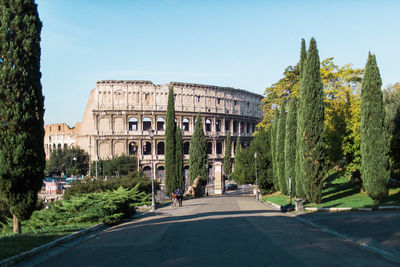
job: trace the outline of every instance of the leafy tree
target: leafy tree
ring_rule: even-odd
[[[208,166],[207,145],[205,136],[202,124],[201,116],[202,115],[198,114],[195,124],[194,132],[191,139],[189,151],[189,173],[191,184],[198,177],[202,178],[203,183],[207,181],[207,170]]]
[[[183,168],[183,150],[182,133],[181,128],[177,125],[175,138],[176,150],[175,154],[176,158],[175,159],[176,169],[175,174],[176,172],[175,188],[179,187],[180,189],[184,190],[185,188],[185,180]]]
[[[235,149],[235,166],[232,175],[233,180],[239,184],[244,184],[253,183],[255,182],[254,161],[253,157],[254,153],[249,149],[243,149],[240,143],[240,136],[238,136]]]
[[[276,150],[275,150],[277,169],[277,177],[279,182],[279,186],[281,193],[286,195],[288,193],[288,189],[286,180],[285,171],[285,141],[286,111],[286,106],[284,102],[281,107],[279,117],[277,130],[276,137]]]
[[[320,203],[322,194],[322,180],[325,174],[325,166],[324,161],[325,159],[323,135],[324,137],[324,97],[323,86],[320,74],[320,63],[315,39],[313,37],[310,42],[310,46],[307,54],[307,58],[304,64],[304,71],[302,74],[300,85],[301,117],[302,123],[300,124],[301,128],[300,149],[301,156],[300,167],[304,192],[309,200],[316,203]]]
[[[274,190],[272,173],[271,150],[271,140],[270,142],[271,133],[261,128],[258,133],[252,141],[248,150],[250,150],[250,156],[254,158],[254,153],[257,153],[257,173],[258,183],[261,193],[261,194],[270,193]],[[255,168],[252,166],[248,166],[249,171]]]
[[[288,99],[293,95],[298,95],[299,79],[299,74],[300,68],[298,64],[294,66],[288,66],[283,73],[284,77],[270,87],[266,88],[264,93],[266,96],[262,101],[262,106],[264,114],[263,119],[258,128],[265,127],[269,127],[273,121],[274,113],[274,107],[281,106],[284,102],[288,102]]]
[[[276,141],[279,117],[279,111],[276,107],[273,122],[271,126],[271,130],[270,132],[271,136],[270,141],[271,139],[271,152],[272,166],[273,170],[272,172],[274,184],[276,190],[279,190],[279,181],[277,173],[277,160],[276,151],[277,143]]]
[[[299,87],[297,106],[297,111],[296,122],[297,120],[296,129],[296,151],[295,174],[295,189],[297,197],[305,199],[305,194],[303,188],[303,180],[305,179],[300,169],[302,156],[301,149],[301,144],[300,140],[302,137],[302,130],[304,127],[303,123],[304,121],[302,117],[302,103],[301,98],[305,96],[304,88]],[[306,48],[304,39],[302,39],[301,44],[300,56],[299,67],[299,77],[301,81],[304,71],[304,66],[307,56]]]
[[[284,153],[285,157],[285,180],[288,181],[290,177],[292,181],[292,192],[294,196],[296,191],[295,189],[296,187],[295,175],[296,153],[296,128],[297,122],[296,118],[297,114],[297,98],[294,96],[292,96],[289,105],[285,128],[285,149]]]
[[[227,178],[228,177],[229,177],[231,173],[232,168],[231,155],[231,138],[230,131],[228,131],[225,146],[224,164],[224,172]]]
[[[21,233],[21,221],[29,218],[36,206],[37,194],[42,185],[43,173],[45,166],[43,118],[44,111],[43,106],[44,98],[42,94],[40,64],[40,37],[42,25],[38,15],[37,6],[33,0],[18,1],[2,0],[0,7],[0,128],[0,188],[1,194],[13,216],[13,229],[15,233]]]
[[[389,155],[392,175],[396,172],[398,175],[400,168],[400,83],[396,83],[388,86],[383,92],[383,100],[385,105],[386,121],[387,132],[390,134],[390,151]]]
[[[89,158],[88,153],[78,147],[73,147],[71,148],[57,149],[51,152],[50,156],[46,170],[46,173],[51,176],[54,175],[60,175],[63,173],[69,176],[74,175],[87,174],[88,170],[89,162]]]
[[[388,196],[388,184],[390,178],[388,168],[388,151],[387,140],[385,130],[385,112],[383,104],[383,98],[381,88],[382,82],[376,60],[375,55],[369,54],[365,69],[365,74],[362,81],[361,98],[361,176],[365,190],[370,197],[378,202]]]
[[[176,154],[175,134],[176,128],[175,119],[175,115],[174,96],[173,87],[170,87],[168,97],[168,101],[166,119],[165,142],[165,175],[166,193],[168,194],[172,193],[175,189],[176,175],[175,170],[176,172],[176,166],[175,161],[176,157],[175,152]]]

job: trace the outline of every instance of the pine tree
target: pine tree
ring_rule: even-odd
[[[303,188],[303,180],[306,178],[302,174],[300,169],[302,157],[301,159],[301,151],[302,129],[304,128],[302,116],[302,100],[304,97],[305,92],[304,92],[303,88],[299,87],[299,98],[297,102],[297,116],[296,139],[296,151],[295,174],[295,178],[296,182],[295,186],[296,196],[300,198],[305,198],[305,194]],[[307,56],[306,48],[304,39],[302,39],[299,65],[300,75],[300,81],[301,81],[304,68],[304,64]]]
[[[301,98],[301,126],[300,151],[301,155],[300,168],[302,179],[304,193],[306,194],[307,199],[315,203],[320,203],[322,194],[322,180],[325,174],[324,149],[324,143],[323,139],[324,133],[324,97],[323,86],[320,75],[320,64],[316,42],[313,37],[310,42],[310,45],[300,83]]]
[[[385,131],[385,111],[383,103],[383,98],[381,88],[382,82],[377,64],[375,55],[369,54],[365,69],[364,77],[362,81],[361,98],[361,177],[363,182],[363,186],[370,197],[378,202],[384,199],[388,196],[388,185],[390,177],[389,173],[388,154],[388,142]]]
[[[207,180],[207,171],[208,163],[207,148],[207,144],[202,123],[201,116],[202,115],[198,114],[195,125],[194,132],[191,139],[189,151],[189,173],[191,184],[198,177],[200,177],[204,184]]]
[[[235,150],[234,167],[234,171],[232,174],[232,178],[237,182],[241,180],[241,177],[238,176],[241,174],[243,174],[243,165],[241,165],[242,155],[242,148],[240,142],[240,136],[239,134],[236,141]]]
[[[228,131],[228,132],[225,145],[224,165],[224,172],[227,178],[228,177],[229,177],[231,173],[232,168],[231,155],[231,138],[230,131]]]
[[[284,155],[285,146],[284,148],[285,142],[285,136],[286,114],[286,106],[284,102],[281,108],[279,116],[277,131],[276,136],[276,149],[275,156],[276,154],[277,171],[277,175],[279,183],[279,186],[281,193],[286,195],[288,192],[287,182],[285,176],[285,153]]]
[[[175,137],[176,126],[175,121],[175,117],[174,96],[173,87],[170,87],[168,97],[168,101],[166,118],[165,141],[165,175],[166,193],[168,194],[172,193],[175,189],[176,180],[176,176],[175,172],[176,168],[175,161],[176,157],[175,152],[176,152]]]
[[[13,216],[13,229],[16,234],[21,232],[20,222],[29,218],[35,208],[37,201],[37,193],[42,185],[43,174],[45,166],[43,118],[44,110],[44,98],[42,94],[40,64],[41,51],[40,46],[40,37],[42,25],[38,15],[37,6],[33,0],[17,1],[3,0],[0,5],[0,121],[0,194],[5,201]]]
[[[285,130],[285,176],[287,182],[291,177],[292,182],[291,187],[292,185],[292,194],[295,195],[296,193],[295,169],[296,159],[296,129],[297,121],[296,123],[297,109],[297,100],[295,96],[292,96],[289,103],[288,114],[287,114]]]
[[[276,140],[278,124],[279,116],[279,110],[277,109],[276,108],[273,121],[271,127],[271,139],[270,137],[271,143],[271,149],[272,169],[272,173],[274,186],[277,191],[279,191],[280,187],[279,186],[279,181],[277,173],[277,168],[276,149],[277,144]]]
[[[176,156],[175,160],[176,168],[176,172],[175,170],[176,175],[175,188],[179,188],[183,190],[185,189],[185,179],[183,169],[183,150],[182,133],[181,128],[177,125],[175,139],[176,149],[175,156]]]

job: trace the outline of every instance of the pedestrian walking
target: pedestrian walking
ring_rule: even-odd
[[[174,192],[176,194],[178,202],[180,207],[182,206],[183,195],[183,191],[178,187]]]
[[[173,194],[172,192],[172,199],[173,201],[172,206],[175,207],[176,207],[177,199],[177,193],[176,195],[175,190]]]

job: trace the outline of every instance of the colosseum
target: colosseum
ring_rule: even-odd
[[[244,147],[250,143],[257,124],[262,118],[262,111],[259,107],[263,96],[240,89],[188,83],[172,82],[160,85],[154,84],[150,81],[128,80],[105,80],[97,82],[96,88],[91,91],[82,121],[71,128],[65,123],[45,125],[45,150],[48,158],[53,149],[74,146],[78,146],[87,151],[92,162],[98,159],[105,159],[124,154],[137,156],[138,162],[138,167],[144,170],[148,175],[153,174],[163,185],[164,179],[164,135],[168,93],[170,87],[174,88],[176,122],[181,127],[183,135],[185,177],[188,179],[188,164],[190,140],[194,129],[195,119],[199,112],[202,117],[205,133],[208,139],[207,150],[209,157],[209,180],[214,177],[215,166],[220,166],[223,160],[226,136],[229,129],[232,135],[232,155],[238,135]],[[149,130],[154,130],[152,138],[149,134]]]

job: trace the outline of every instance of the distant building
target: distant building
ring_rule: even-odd
[[[66,124],[49,124],[45,126],[45,147],[47,158],[53,149],[74,146],[78,146],[89,153],[91,160],[111,158],[122,154],[137,156],[139,167],[149,174],[152,170],[151,161],[152,154],[155,173],[155,177],[163,183],[164,173],[164,148],[165,120],[169,87],[174,87],[176,121],[183,131],[184,160],[185,175],[188,176],[188,164],[190,140],[193,133],[196,115],[201,112],[205,133],[208,140],[207,148],[209,156],[209,176],[213,178],[213,163],[223,161],[227,131],[231,130],[232,140],[232,156],[234,148],[238,134],[244,147],[250,143],[257,124],[262,120],[262,111],[260,107],[262,96],[248,91],[226,87],[174,82],[157,86],[150,81],[124,81],[106,80],[97,82],[96,88],[91,91],[82,122],[78,122],[73,129]],[[149,129],[155,129],[154,137],[151,143],[148,132]]]

